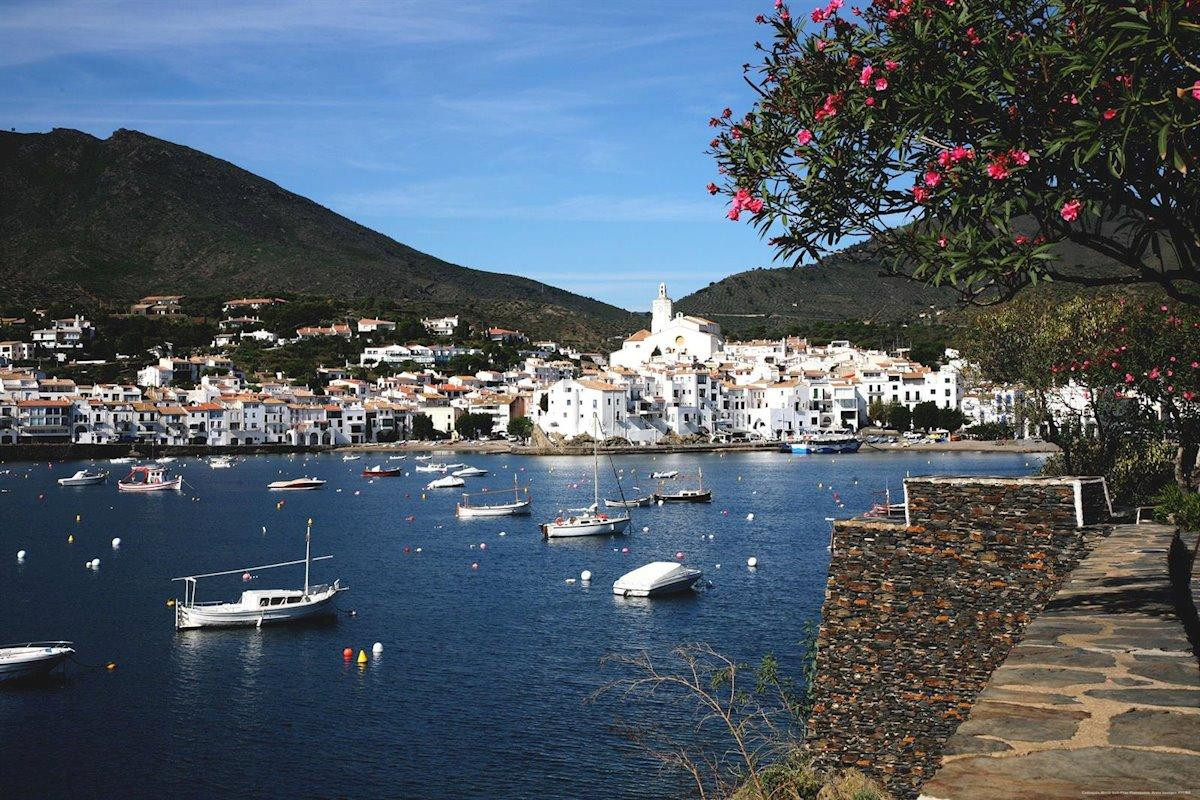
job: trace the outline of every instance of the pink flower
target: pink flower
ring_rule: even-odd
[[[966,32],[966,38],[969,44],[976,46],[980,44],[982,40],[978,35],[973,27],[969,27]]]
[[[1193,85],[1191,89],[1191,94],[1193,99],[1200,101],[1200,80],[1197,80]]]
[[[752,196],[748,189],[742,188],[737,190],[731,204],[727,217],[732,220],[737,221],[742,210],[747,210],[757,214],[763,209],[763,201]]]
[[[1029,241],[1029,237],[1023,234],[1019,234],[1014,237],[1014,244],[1019,245],[1026,245]]]
[[[1119,368],[1119,362],[1115,361],[1114,361],[1112,362],[1111,363],[1111,368],[1115,369]]]
[[[1021,150],[1014,149],[1009,152],[1009,156],[1013,162],[1019,165],[1025,165],[1029,163],[1030,159],[1028,152]]]
[[[936,189],[942,181],[942,174],[936,170],[931,170],[925,171],[925,185],[932,189]]]
[[[869,96],[864,100],[864,104],[869,107],[875,106],[875,98]]]
[[[1160,371],[1156,366],[1149,371],[1149,372],[1146,376],[1152,380],[1158,379],[1161,375]]]
[[[764,24],[766,21],[766,17],[762,14],[758,14],[755,18],[755,22],[758,24]]]
[[[930,193],[928,189],[919,185],[914,185],[911,190],[915,201],[918,203],[924,203],[929,199]]]
[[[1003,160],[997,159],[988,164],[987,169],[987,174],[994,180],[1001,180],[1006,179],[1009,175],[1008,167]]]
[[[1063,220],[1071,222],[1076,220],[1082,208],[1082,202],[1077,199],[1073,199],[1066,202],[1060,209],[1060,215]]]
[[[943,235],[938,238],[937,243],[940,248],[944,248],[947,246],[948,242],[947,238]]]
[[[866,86],[869,81],[870,81],[874,71],[872,66],[868,65],[862,68],[859,79],[860,86]]]
[[[736,206],[732,206],[729,210],[727,214],[728,219],[735,221],[738,221],[740,214],[740,208]]]
[[[818,52],[822,52],[826,48],[827,44],[826,40],[822,39],[817,39],[815,42],[815,47]]]
[[[974,150],[958,145],[951,152],[951,161],[956,162],[965,159],[969,160],[974,158]]]
[[[1189,391],[1185,391],[1181,394],[1186,401],[1192,401],[1195,396],[1193,392]]]
[[[800,130],[797,134],[796,138],[799,145],[802,146],[807,146],[812,141],[813,137],[812,132],[806,128]]]
[[[874,83],[874,87],[876,91],[883,91],[887,89],[889,84],[887,78],[881,77],[876,79]]]
[[[710,195],[714,195],[718,193],[719,189],[715,183],[710,182],[706,188]]]
[[[1135,379],[1133,375],[1127,372],[1124,377],[1125,383],[1129,384],[1134,383]]]
[[[947,151],[940,151],[937,157],[938,164],[944,168],[949,167],[952,162],[951,152]]]
[[[721,116],[726,119],[731,117],[732,112],[731,108],[726,107],[722,112]]]
[[[1110,108],[1103,112],[1102,116],[1105,121],[1109,121],[1113,119],[1117,114],[1116,109]]]
[[[892,71],[898,69],[900,65],[899,62],[890,60],[885,61],[885,66],[887,70]]]

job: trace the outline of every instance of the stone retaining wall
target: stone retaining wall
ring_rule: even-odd
[[[832,557],[818,643],[817,674],[808,737],[810,751],[818,768],[856,766],[880,779],[898,797],[912,797],[936,767],[944,743],[971,708],[972,701],[1036,614],[1104,529],[1084,524],[1108,518],[1102,484],[1074,478],[912,478],[906,480],[907,522],[861,519],[838,521],[834,526]]]

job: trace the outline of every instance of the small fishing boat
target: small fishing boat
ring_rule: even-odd
[[[498,496],[506,497],[508,489],[500,492],[463,493],[463,501],[456,505],[456,516],[461,519],[489,517],[527,515],[531,513],[531,499],[528,486],[523,489],[517,486],[517,480],[514,475],[514,482],[512,500],[498,503],[477,505],[472,503],[471,498],[486,495],[490,499]]]
[[[697,486],[668,493],[662,492],[654,494],[655,500],[667,503],[706,503],[712,501],[712,490],[703,488],[703,481],[702,470],[698,470],[697,481]]]
[[[406,458],[408,456],[402,455],[391,455],[393,456],[388,456],[388,460],[402,460]]]
[[[122,464],[133,463],[135,459],[131,457],[122,457],[118,458],[113,458],[108,460],[110,464]]]
[[[109,474],[108,472],[100,472],[92,473],[85,470],[78,470],[71,477],[58,478],[57,483],[62,486],[76,486],[100,484],[105,483]]]
[[[0,645],[0,682],[4,682],[33,679],[44,676],[76,652],[69,641],[43,641],[4,645]]]
[[[167,464],[175,462],[178,459],[175,457],[166,456],[155,459],[155,463],[160,464]]]
[[[415,467],[414,470],[418,472],[431,473],[444,473],[448,471],[447,465],[443,464],[422,464]]]
[[[469,466],[456,470],[451,474],[457,477],[476,477],[488,475],[488,471],[483,469],[471,466]]]
[[[311,562],[331,559],[332,556],[311,557],[311,519],[306,532],[306,554],[304,559],[204,574],[172,578],[185,584],[184,598],[175,602],[175,628],[181,630],[214,627],[255,626],[293,622],[331,615],[337,612],[332,602],[338,593],[346,590],[337,579],[331,584],[310,585]],[[233,602],[197,602],[195,598],[198,579],[242,573],[244,580],[256,571],[305,564],[303,589],[275,589],[242,591],[239,599]]]
[[[642,566],[620,577],[613,583],[613,594],[625,597],[651,597],[691,590],[703,575],[701,570],[673,562],[659,561]]]
[[[807,434],[785,443],[782,449],[793,454],[829,454],[856,453],[860,448],[863,442],[852,434]]]
[[[268,484],[268,490],[313,490],[320,489],[325,485],[326,481],[312,477],[304,477],[295,479],[276,481]]]
[[[662,471],[652,472],[650,477],[653,479],[675,479],[679,474],[679,470],[671,470],[669,471]]]
[[[342,456],[342,460],[345,462],[358,460],[363,457],[359,454],[347,454]]]
[[[420,455],[414,456],[414,460],[421,461],[428,461],[432,459],[432,454],[425,455]]]
[[[376,465],[362,470],[362,476],[367,477],[398,477],[404,474],[403,468],[386,468],[381,465]]]
[[[465,481],[461,478],[451,475],[446,475],[432,481],[426,485],[425,489],[457,488],[465,485]]]
[[[214,457],[209,460],[209,466],[214,469],[225,469],[233,467],[233,462],[231,458],[224,456],[220,456],[218,457]]]
[[[129,474],[118,482],[119,491],[136,492],[146,492],[171,490],[180,491],[182,484],[182,476],[168,478],[163,467],[135,466]]]

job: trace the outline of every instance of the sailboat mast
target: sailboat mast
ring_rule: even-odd
[[[305,576],[304,583],[304,596],[309,595],[309,583],[311,560],[311,532],[312,518],[307,519],[306,538]]]
[[[598,416],[594,415],[596,423],[596,436],[594,440],[593,462],[594,484],[594,502],[597,507],[599,506],[598,484],[598,457],[599,435],[599,421]]]

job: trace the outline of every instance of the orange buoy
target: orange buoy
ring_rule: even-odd
[[[343,656],[346,661],[353,659],[353,649],[349,647],[345,647],[343,651]]]

